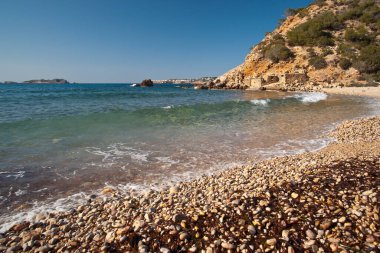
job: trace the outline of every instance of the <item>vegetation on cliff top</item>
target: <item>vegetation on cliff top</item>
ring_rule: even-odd
[[[345,7],[340,9],[335,13],[330,11],[326,11],[309,19],[305,22],[297,26],[293,29],[287,32],[286,37],[287,42],[290,47],[299,46],[327,48],[333,46],[337,46],[337,54],[340,59],[339,66],[345,70],[352,66],[359,71],[368,80],[380,81],[380,44],[377,38],[380,34],[380,12],[379,1],[373,0],[343,0],[336,3],[335,5]],[[316,55],[309,57],[309,63],[317,69],[325,68],[327,65],[323,55]],[[305,9],[297,9],[295,10],[288,10],[286,14],[298,14]],[[322,7],[325,1],[318,0],[318,4]]]

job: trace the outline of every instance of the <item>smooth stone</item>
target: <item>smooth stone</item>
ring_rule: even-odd
[[[214,253],[213,248],[209,247],[207,247],[206,252],[207,253]]]
[[[160,247],[160,252],[163,253],[170,253],[170,250],[164,247],[162,247],[161,249]]]
[[[133,227],[136,232],[138,230],[145,225],[145,221],[143,220],[135,220],[133,223]]]
[[[175,194],[179,192],[179,188],[176,186],[172,186],[174,187],[170,187],[169,192],[171,194]]]
[[[325,221],[320,224],[320,228],[324,230],[326,230],[331,227],[332,222],[328,220]]]
[[[8,253],[9,252],[16,252],[22,250],[22,247],[20,245],[16,245],[14,246],[13,246],[9,248],[8,248],[6,252]]]
[[[112,243],[114,241],[115,237],[115,233],[114,232],[110,232],[108,233],[107,234],[105,240],[110,243]]]
[[[49,244],[55,245],[56,244],[60,241],[59,240],[58,238],[52,238],[49,242]]]
[[[291,195],[292,198],[294,199],[298,198],[299,195],[297,193],[293,192]]]
[[[309,248],[315,244],[317,242],[314,240],[308,240],[310,241],[305,241],[304,245],[306,247],[304,248]]]
[[[340,217],[338,221],[341,223],[344,223],[346,221],[346,217],[342,216],[344,217]]]
[[[287,242],[289,239],[289,235],[290,231],[288,230],[283,230],[281,234],[282,234],[282,238],[286,240]]]
[[[50,251],[49,247],[47,246],[43,246],[39,248],[38,247],[37,252],[46,253]]]
[[[316,238],[316,237],[315,233],[311,230],[310,229],[306,231],[306,234],[307,238],[311,239],[312,240]]]
[[[177,223],[187,219],[187,216],[183,214],[177,214],[175,215],[174,215],[172,220],[175,222],[177,222]]]
[[[179,237],[180,237],[180,240],[184,240],[189,238],[189,237],[188,233],[184,232],[182,233],[181,233]]]
[[[278,241],[274,238],[270,239],[269,238],[266,242],[266,244],[270,246],[274,246],[277,242]]]
[[[257,234],[256,233],[256,230],[254,226],[250,225],[248,227],[248,232],[253,235]]]
[[[331,243],[330,246],[331,251],[334,252],[338,251],[338,247],[337,243]]]
[[[231,249],[231,250],[236,248],[237,247],[233,244],[226,242],[222,242],[221,246],[223,247],[221,248],[230,249]]]

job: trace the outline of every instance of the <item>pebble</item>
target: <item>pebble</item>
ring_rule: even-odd
[[[172,220],[177,223],[181,222],[182,221],[187,219],[187,216],[183,214],[177,214],[175,215],[174,215]]]
[[[237,247],[233,244],[226,242],[222,242],[221,244],[222,248],[228,249],[231,250],[236,248]]]
[[[179,187],[175,186],[171,187],[170,186],[169,193],[172,194],[177,194],[179,191]]]
[[[291,195],[292,198],[294,199],[298,198],[299,195],[297,193],[293,192]]]
[[[251,235],[255,235],[256,234],[256,230],[254,226],[250,225],[248,227],[248,231]]]
[[[331,251],[334,252],[338,251],[338,245],[335,243],[331,243],[330,246]]]
[[[179,237],[180,237],[180,240],[184,240],[189,238],[189,234],[185,232],[184,232],[182,233],[181,233]]]
[[[307,238],[312,240],[316,238],[316,236],[314,232],[312,230],[308,229],[306,232],[306,234]]]
[[[341,223],[344,223],[346,221],[346,217],[342,216],[344,217],[340,217],[338,221]]]
[[[309,248],[317,242],[314,240],[307,240],[309,241],[305,241],[304,246],[305,244],[305,248]]]
[[[277,242],[278,241],[274,238],[270,239],[269,238],[266,242],[266,244],[270,246],[274,246]]]
[[[321,229],[325,230],[329,229],[332,224],[332,222],[328,220],[327,220],[323,222],[322,222],[320,226]]]

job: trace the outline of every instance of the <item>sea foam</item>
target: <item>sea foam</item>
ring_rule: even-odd
[[[272,100],[268,99],[253,99],[255,100],[250,100],[251,103],[255,105],[265,106],[269,104],[268,103]]]
[[[315,103],[324,100],[328,99],[327,98],[327,94],[320,92],[307,92],[303,93],[298,93],[290,97],[293,97],[299,100],[304,103]]]

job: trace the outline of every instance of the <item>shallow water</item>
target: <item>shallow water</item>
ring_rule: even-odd
[[[294,154],[323,147],[328,141],[322,135],[336,123],[363,115],[379,113],[379,103],[374,99],[343,96],[330,96],[320,93],[299,93],[232,91],[215,90],[211,91],[201,91],[170,85],[158,85],[152,88],[131,87],[127,84],[74,84],[70,85],[0,85],[0,191],[0,228],[4,229],[17,218],[26,217],[31,207],[39,207],[38,211],[48,207],[53,209],[64,207],[84,199],[82,193],[97,192],[106,185],[113,185],[125,190],[133,189],[158,188],[163,185],[193,178],[240,164],[244,164],[279,155]]]

